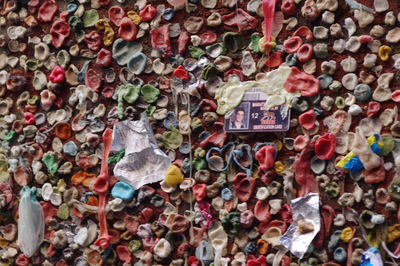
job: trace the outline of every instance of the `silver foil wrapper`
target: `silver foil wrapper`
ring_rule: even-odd
[[[146,116],[143,112],[141,115],[141,119],[137,121],[124,121],[116,123],[113,130],[113,136],[112,151],[117,152],[125,148],[125,156],[114,166],[114,176],[118,179],[129,184],[136,189],[138,189],[142,186],[147,184],[161,181],[165,176],[167,170],[171,163],[171,162],[167,155],[159,148]]]
[[[281,244],[291,251],[292,254],[301,259],[303,257],[312,241],[320,230],[320,226],[319,197],[319,193],[311,193],[304,197],[297,198],[291,201],[292,207],[293,222],[289,227],[285,233],[280,239]],[[301,233],[299,229],[299,222],[309,222],[313,224],[313,231],[306,233]]]

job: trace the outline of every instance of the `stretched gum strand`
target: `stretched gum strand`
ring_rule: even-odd
[[[351,266],[352,264],[352,260],[353,246],[353,242],[354,236],[356,232],[356,228],[352,228],[352,236],[350,241],[349,242],[347,250],[347,257],[346,266]]]
[[[112,129],[108,128],[103,132],[103,145],[104,145],[102,157],[101,168],[100,174],[97,179],[94,185],[94,189],[99,195],[99,204],[98,215],[100,230],[99,238],[96,240],[95,245],[99,246],[104,249],[109,248],[111,236],[108,233],[106,215],[105,211],[106,199],[106,193],[108,189],[108,161],[109,153],[111,148],[112,140]]]
[[[3,5],[3,11],[0,12],[0,14],[4,16],[8,13],[6,8],[8,4],[8,0],[4,0]]]
[[[51,239],[54,235],[55,231],[51,231],[50,234],[50,238],[49,236],[50,243],[49,247],[47,251],[47,256],[51,256],[53,255],[54,247],[53,243],[52,243]]]
[[[323,205],[321,210],[321,214],[322,218],[325,228],[325,238],[327,238],[331,233],[331,228],[333,220],[334,215],[335,217],[335,212],[333,208],[331,206],[327,205]]]
[[[263,0],[262,3],[264,13],[265,31],[265,40],[267,44],[271,39],[272,32],[272,28],[274,16],[274,12],[275,8],[276,0]]]

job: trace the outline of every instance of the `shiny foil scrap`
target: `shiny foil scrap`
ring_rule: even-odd
[[[301,259],[307,251],[309,246],[314,238],[320,230],[320,226],[319,197],[319,193],[311,193],[304,197],[297,198],[291,201],[292,207],[293,222],[285,233],[280,239],[281,244],[291,251],[292,254]],[[301,232],[299,224],[308,223],[313,230],[306,232]]]
[[[134,121],[130,121],[128,120],[116,123],[113,130],[113,136],[112,151],[115,152],[125,149],[125,156],[114,166],[114,174],[116,178],[129,184],[136,189],[138,189],[144,185],[161,181],[163,179],[168,168],[171,164],[171,162],[167,155],[159,148],[146,116],[143,112],[140,120]]]

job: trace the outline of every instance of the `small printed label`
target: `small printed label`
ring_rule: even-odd
[[[224,128],[226,132],[264,132],[285,131],[289,131],[290,113],[290,108],[286,111],[282,110],[287,106],[276,106],[269,110],[265,110],[264,106],[267,96],[255,88],[245,94],[241,103],[238,107],[235,108],[233,113],[230,118],[225,119]],[[282,111],[284,111],[283,114],[286,117],[282,117]]]

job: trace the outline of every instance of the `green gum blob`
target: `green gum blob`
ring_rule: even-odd
[[[125,149],[121,149],[120,151],[112,156],[111,155],[108,159],[108,163],[116,163],[120,161],[123,157],[125,154]]]
[[[28,104],[31,105],[35,105],[39,99],[37,95],[32,96],[28,101]]]
[[[95,26],[95,24],[99,19],[99,15],[96,9],[91,9],[86,11],[85,12],[83,15],[83,26],[86,28]]]
[[[192,120],[192,124],[191,122],[190,126],[192,129],[194,131],[198,129],[201,129],[203,126],[202,122],[201,124],[201,119],[197,117],[194,117]]]
[[[46,86],[47,82],[47,78],[45,74],[43,72],[39,71],[35,71],[34,74],[33,81],[32,79],[32,84],[36,91],[37,90],[41,90]]]
[[[69,217],[69,208],[67,204],[65,203],[64,203],[60,205],[57,211],[57,217],[58,217],[63,220],[67,220]]]
[[[259,36],[255,33],[254,32],[251,36],[251,47],[254,52],[259,53],[261,52],[259,48],[259,40],[262,38]]]
[[[140,91],[140,87],[139,86],[135,86],[132,84],[128,83],[123,85],[118,86],[117,90],[118,100],[117,104],[118,112],[118,118],[123,120],[124,116],[124,104],[123,102],[125,101],[130,104],[132,104],[138,99]]]
[[[175,129],[171,131],[167,131],[163,133],[164,141],[164,147],[168,149],[174,149],[172,150],[179,148],[183,141],[183,137],[181,133],[177,130]]]
[[[143,95],[144,99],[147,103],[154,103],[158,98],[160,94],[160,90],[154,87],[149,84],[145,84],[140,90],[140,93]]]
[[[329,182],[325,188],[325,192],[329,198],[334,198],[338,196],[340,192],[340,188],[338,184],[335,182]]]
[[[390,134],[382,134],[381,137],[381,139],[384,145],[383,146],[380,153],[382,156],[386,156],[390,154],[390,152],[394,149],[395,145],[395,141],[392,135]]]
[[[11,142],[17,137],[17,132],[13,130],[12,130],[8,132],[5,138],[6,141]]]
[[[56,173],[59,166],[54,155],[55,154],[46,154],[42,159],[42,160],[46,166],[49,172],[50,173],[54,175]]]
[[[238,233],[241,228],[240,221],[240,212],[231,212],[224,217],[221,222],[222,226],[226,233],[230,235],[234,235]]]
[[[200,170],[205,169],[207,168],[207,164],[204,158],[202,158],[196,157],[198,158],[194,158],[192,162],[193,165],[196,170]]]
[[[71,60],[69,53],[65,50],[61,50],[57,53],[56,58],[58,62],[61,67],[66,68],[70,62],[70,58]]]
[[[148,116],[152,116],[156,109],[156,108],[155,106],[151,106],[151,105],[147,107],[145,111],[145,112],[147,115]]]
[[[205,55],[205,53],[200,47],[196,47],[192,45],[189,45],[188,48],[188,50],[191,56],[192,57],[196,59],[198,59],[203,56]]]
[[[138,99],[140,91],[140,87],[136,86],[135,86],[132,84],[128,83],[128,84],[118,86],[118,95],[122,95],[123,100],[124,100],[128,103],[132,104]]]
[[[140,241],[138,240],[131,240],[128,245],[128,247],[129,251],[133,253],[134,252],[138,250],[139,250],[142,245]]]
[[[337,98],[336,96],[335,102],[335,106],[339,109],[344,109],[345,105],[345,101],[343,97],[339,96]]]
[[[122,94],[118,94],[117,108],[118,112],[118,117],[119,119],[123,119],[124,115],[124,111],[123,96]]]

